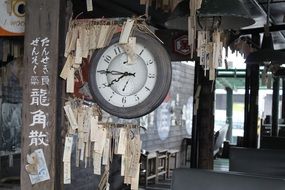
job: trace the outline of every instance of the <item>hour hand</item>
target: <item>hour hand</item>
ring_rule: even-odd
[[[117,75],[121,75],[125,73],[123,72],[115,71],[111,70],[113,71],[105,70],[98,70],[97,72],[101,74],[106,74]]]

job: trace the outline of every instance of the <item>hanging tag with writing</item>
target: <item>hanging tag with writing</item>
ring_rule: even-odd
[[[110,27],[110,25],[103,25],[102,24],[101,29],[97,45],[97,48],[103,48],[105,47],[105,43],[108,31]]]
[[[65,140],[64,152],[63,157],[63,162],[70,162],[71,160],[72,145],[73,143],[73,137],[66,137]]]
[[[67,58],[64,66],[60,74],[60,77],[65,80],[67,80],[67,79],[71,65],[72,65],[72,55],[69,54]]]
[[[68,120],[72,129],[75,130],[77,128],[78,128],[77,122],[75,116],[71,107],[70,102],[67,102],[65,106],[64,107],[65,112]]]
[[[81,42],[80,38],[78,38],[76,43],[75,58],[75,64],[81,64],[82,62],[82,51]]]
[[[93,155],[93,160],[94,174],[99,175],[101,175],[101,163],[102,155],[98,153],[97,154],[94,150]]]
[[[93,11],[93,4],[92,0],[86,0],[87,12]]]
[[[121,32],[119,42],[120,44],[124,44],[128,43],[128,40],[132,31],[134,23],[134,20],[132,19],[127,19],[127,21],[125,21]]]
[[[91,142],[95,142],[97,140],[100,140],[95,138],[99,135],[96,136],[96,133],[98,133],[98,117],[96,116],[91,116],[90,119],[90,138]]]
[[[65,49],[64,56],[66,57],[70,54],[70,50],[69,49],[72,38],[72,32],[73,31],[69,30],[66,35],[65,45]]]
[[[64,184],[71,184],[71,163],[69,162],[65,162],[63,163],[64,171]]]
[[[123,128],[120,129],[119,141],[118,146],[118,150],[117,154],[121,154],[121,155],[125,154],[126,150],[127,140],[127,134],[128,136],[127,131],[127,129]]]
[[[103,152],[103,157],[102,164],[104,165],[108,165],[109,163],[109,158],[110,154],[109,156],[110,152],[110,140],[111,139],[107,138],[106,139]]]
[[[86,29],[86,25],[85,27],[81,27],[80,31],[79,35],[80,34],[81,55],[83,58],[87,58],[88,57],[89,49],[89,30]]]

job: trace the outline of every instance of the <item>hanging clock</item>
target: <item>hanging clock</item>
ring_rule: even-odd
[[[119,34],[114,36],[109,46],[105,48],[97,50],[92,56],[89,77],[89,86],[93,97],[97,103],[102,109],[111,114],[123,118],[136,118],[149,113],[159,106],[167,95],[171,82],[171,62],[168,53],[160,43],[149,35],[136,30],[133,36],[136,37],[135,56],[134,63],[128,63],[128,56],[123,47],[118,43],[120,38]]]

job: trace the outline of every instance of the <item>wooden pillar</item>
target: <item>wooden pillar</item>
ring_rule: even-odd
[[[278,124],[279,108],[279,96],[280,78],[278,77],[273,77],[273,87],[272,104],[272,115],[271,113],[272,119],[272,124],[271,129],[272,127],[271,134],[273,136],[278,136],[278,132],[279,128]]]
[[[246,147],[257,148],[257,134],[258,114],[258,103],[259,83],[259,65],[257,64],[247,65],[247,72],[246,76],[249,77],[248,80],[249,90],[250,88],[249,100],[247,100],[248,106],[246,122],[244,128],[244,146]],[[252,36],[252,40],[255,44],[259,44],[260,38],[259,34],[257,34]]]
[[[59,14],[64,14],[60,8],[64,5],[65,0],[30,0],[26,2],[25,12],[26,10],[26,21],[24,54],[25,76],[24,81],[23,104],[23,111],[22,118],[23,122],[21,143],[22,147],[21,156],[21,189],[37,190],[41,189],[46,190],[60,189],[59,184],[61,169],[60,164],[56,166],[56,163],[61,163],[62,158],[58,151],[61,146],[57,147],[56,142],[59,142],[58,136],[60,129],[58,116],[61,108],[57,101],[61,102],[61,96],[57,96],[58,80],[58,69],[60,57],[60,42],[65,42],[64,38],[60,38],[60,30],[64,28],[64,18]],[[30,159],[27,155],[31,155]]]
[[[250,65],[246,65],[246,70],[245,83],[245,87],[244,104],[244,134],[243,138],[243,142],[241,142],[238,142],[238,144],[239,145],[245,144],[247,143],[243,143],[244,142],[247,141],[248,141],[248,128],[247,128],[249,121],[249,106],[250,96],[249,92],[250,88]],[[239,143],[241,143],[243,144],[239,144]]]
[[[285,78],[282,78],[282,111],[281,116],[284,121],[285,119]]]
[[[227,97],[227,101],[226,114],[226,118],[227,118],[226,122],[228,125],[228,129],[226,137],[226,141],[227,139],[230,143],[232,139],[232,134],[233,118],[232,120],[233,112],[233,91],[230,87],[226,87]]]
[[[200,67],[199,65],[200,65],[199,61],[195,61],[195,65],[194,82],[194,88],[193,107],[193,114],[192,123],[191,148],[191,158],[190,160],[191,164],[191,168],[198,168],[198,137],[197,120],[197,114],[195,109],[196,109],[197,104],[199,104],[199,99],[196,98],[196,96],[198,85],[198,79]],[[187,159],[187,154],[186,157]]]
[[[201,87],[201,89],[199,99],[199,105],[197,114],[197,118],[198,142],[198,168],[205,169],[213,169],[213,147],[214,125],[214,99],[215,85],[215,81],[212,81],[208,80],[208,78],[203,75],[204,71],[200,65],[199,67],[199,79],[198,83]]]

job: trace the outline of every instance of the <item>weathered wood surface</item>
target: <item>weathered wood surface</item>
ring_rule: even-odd
[[[206,77],[204,75],[204,71],[200,65],[199,67],[198,74],[198,84],[201,88],[199,99],[199,105],[197,113],[198,146],[198,168],[205,169],[213,169],[213,147],[214,127],[214,105],[215,99],[214,101],[215,87],[215,81],[211,81]]]
[[[56,168],[56,162],[60,159],[56,153],[55,143],[56,141],[56,127],[57,120],[56,116],[57,110],[57,95],[56,97],[57,90],[59,55],[59,43],[63,40],[59,38],[60,18],[60,5],[64,0],[28,0],[25,7],[26,15],[25,44],[24,55],[25,73],[23,99],[23,109],[22,120],[23,118],[21,145],[22,143],[21,170],[21,189],[28,190],[36,189],[47,190],[59,189],[54,187],[57,179],[55,178]],[[50,179],[32,185],[28,173],[25,168],[27,164],[27,154],[31,154],[35,149],[43,149],[45,159],[49,173]],[[41,40],[46,39],[47,41],[46,46],[39,43],[39,47],[35,50],[39,52],[38,57],[38,65],[33,64],[33,60],[37,54],[33,51],[36,46],[30,44],[38,38]],[[46,123],[41,125],[35,121],[32,113],[41,109],[46,118]],[[37,139],[32,144],[31,135],[31,131],[37,131],[45,135],[44,141],[40,141],[39,133]],[[36,89],[44,91],[39,93],[47,100],[42,100],[40,95],[37,103],[35,103],[32,97],[38,96],[32,93]],[[37,84],[31,82],[32,76],[39,76],[39,83]],[[44,64],[40,60],[46,56],[49,58]],[[48,78],[48,80],[43,85],[41,77]],[[49,145],[44,145],[43,142]]]

